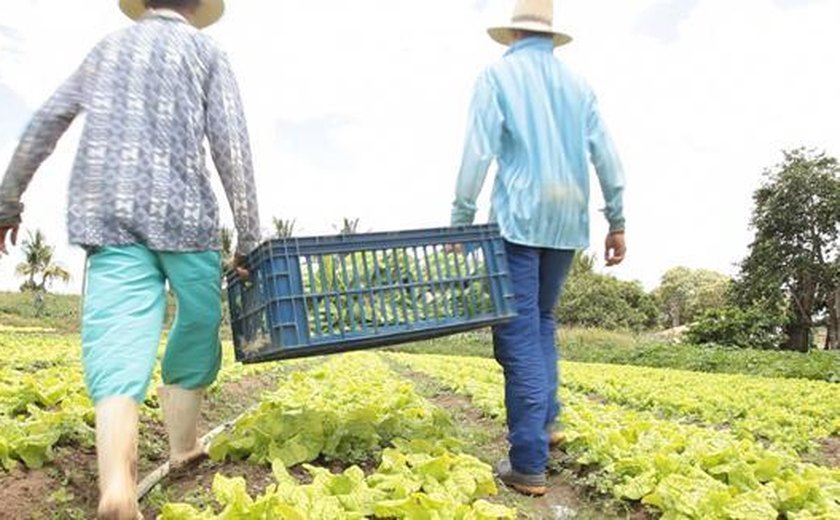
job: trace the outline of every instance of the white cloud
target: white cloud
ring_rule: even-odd
[[[677,40],[680,33],[679,29],[681,22],[689,17],[694,9],[698,4],[700,0],[662,0],[647,8],[638,18],[636,27],[639,32],[650,35],[666,43]]]
[[[840,17],[840,3],[815,0],[742,0],[733,3],[708,0],[615,2],[589,0],[558,2],[557,25],[575,37],[575,42],[557,52],[593,84],[627,169],[628,260],[614,273],[653,286],[665,269],[680,264],[732,272],[751,238],[747,227],[753,194],[763,169],[778,162],[781,148],[803,145],[820,147],[837,157],[840,122],[836,94],[840,89],[840,76],[833,66],[840,36],[833,25]],[[364,229],[398,229],[446,224],[473,80],[481,68],[504,52],[484,34],[484,26],[507,18],[512,1],[426,2],[255,0],[230,2],[225,20],[209,31],[230,54],[243,92],[252,137],[264,225],[268,226],[272,215],[298,219],[297,231],[308,234],[330,233],[342,217],[360,217]],[[0,47],[13,44],[18,53],[0,53],[0,78],[28,107],[37,107],[103,35],[127,24],[112,2],[95,2],[81,11],[70,2],[48,1],[5,5]],[[81,281],[81,255],[66,246],[63,211],[67,180],[78,130],[78,124],[34,179],[27,194],[26,225],[46,230],[51,242],[62,244],[57,253]],[[593,197],[593,249],[601,253],[605,225],[596,213],[601,197]],[[0,289],[17,287],[11,268],[17,258],[0,260]],[[11,143],[0,143],[0,169],[11,155]],[[485,215],[490,180],[483,195]],[[0,113],[9,109],[0,99]]]

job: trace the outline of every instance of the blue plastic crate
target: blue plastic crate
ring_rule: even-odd
[[[250,282],[243,282],[230,272],[227,276],[228,292],[236,360],[247,363],[311,356],[396,344],[441,336],[497,324],[515,316],[514,301],[503,242],[496,225],[472,226],[335,236],[277,239],[264,242],[246,258],[246,265],[251,274]],[[461,243],[461,249],[446,248]]]

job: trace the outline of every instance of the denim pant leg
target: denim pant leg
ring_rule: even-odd
[[[548,377],[540,345],[539,311],[538,306],[539,261],[540,249],[505,243],[518,316],[509,322],[494,327],[494,354],[503,369],[505,380],[505,397],[511,465],[516,471],[527,474],[543,474],[548,460],[548,439],[545,427],[547,408]]]
[[[555,306],[560,295],[575,254],[575,250],[565,250],[543,249],[540,256],[539,299],[540,327],[540,341],[542,353],[548,376],[548,391],[546,396],[548,407],[545,425],[546,429],[550,428],[560,415],[561,407],[557,394],[559,383],[558,352],[556,345],[556,327]]]

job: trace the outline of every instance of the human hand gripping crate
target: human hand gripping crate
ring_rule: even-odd
[[[515,317],[514,300],[503,242],[496,224],[447,228],[268,240],[248,255],[243,263],[250,274],[249,281],[243,281],[233,272],[227,274],[228,294],[236,357],[237,361],[252,363],[319,355],[397,344],[442,336],[493,325]]]

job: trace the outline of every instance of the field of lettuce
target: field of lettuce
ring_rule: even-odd
[[[246,367],[227,361],[218,382],[210,390],[201,425],[204,432],[235,417],[239,418],[211,443],[211,459],[189,474],[161,481],[141,502],[146,518],[185,519],[234,518],[334,519],[339,518],[480,519],[505,518],[840,519],[840,384],[826,381],[696,372],[628,365],[562,362],[565,445],[551,454],[549,495],[536,500],[516,496],[494,481],[490,465],[505,452],[502,374],[492,359],[415,353],[474,349],[488,338],[480,333],[415,344],[406,352],[373,351]],[[89,518],[96,507],[96,482],[92,408],[85,395],[79,363],[78,335],[0,326],[0,518]],[[167,451],[157,403],[151,392],[141,411],[140,477],[164,463]]]

